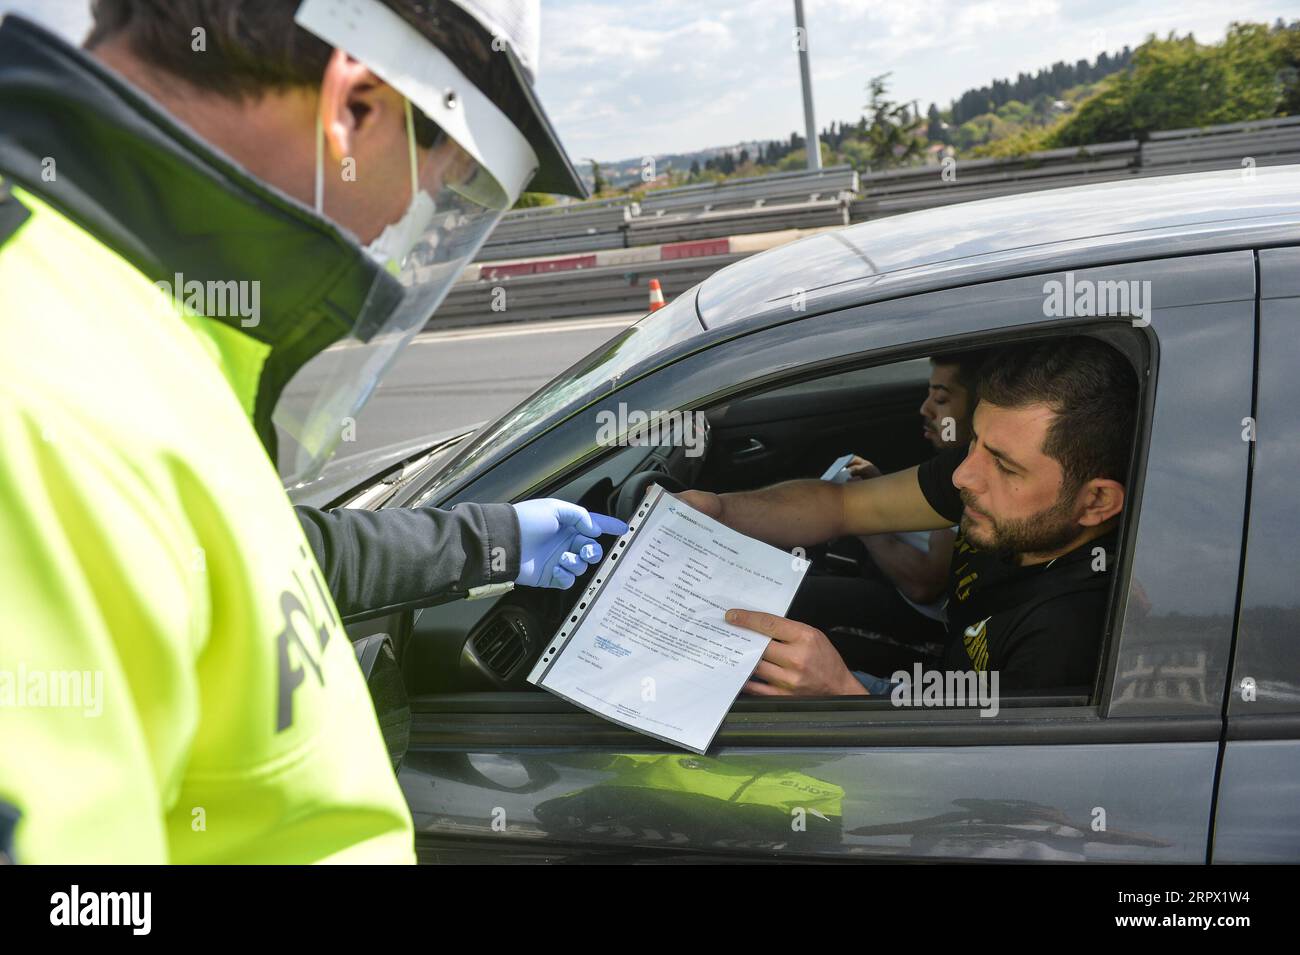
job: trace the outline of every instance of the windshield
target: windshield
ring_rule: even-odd
[[[437,477],[414,505],[421,506],[466,478],[474,471],[524,445],[550,426],[568,417],[621,386],[627,373],[668,346],[699,334],[703,330],[695,311],[696,288],[692,288],[669,304],[616,335],[514,408],[483,429]]]

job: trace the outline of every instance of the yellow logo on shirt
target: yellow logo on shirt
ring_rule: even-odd
[[[972,564],[969,559],[958,562],[958,558],[963,555],[979,553],[977,549],[967,541],[963,534],[958,533],[954,542],[954,549],[951,564],[951,574],[955,582],[953,589],[953,594],[960,603],[969,598],[973,586],[978,578],[978,571],[970,569]]]
[[[964,632],[963,641],[965,649],[974,669],[980,672],[986,671],[988,666],[987,623],[992,617],[988,617],[983,620],[966,628]]]

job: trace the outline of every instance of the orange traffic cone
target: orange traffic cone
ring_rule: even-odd
[[[665,306],[664,296],[658,279],[651,279],[649,283],[649,311],[653,312]]]

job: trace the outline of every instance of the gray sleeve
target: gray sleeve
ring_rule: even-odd
[[[305,506],[294,507],[342,618],[350,622],[461,595],[480,585],[513,581],[520,571],[520,529],[514,509],[508,504],[461,503],[448,510],[429,507],[372,511],[341,509],[328,512]]]

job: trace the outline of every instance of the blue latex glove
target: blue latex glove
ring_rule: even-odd
[[[590,512],[583,508],[558,499],[536,499],[514,504],[520,525],[521,539],[520,573],[515,582],[524,586],[568,589],[589,566],[599,563],[603,556],[603,550],[595,538],[605,534],[621,535],[627,531],[627,524],[615,518]]]

